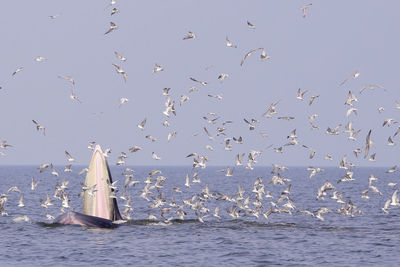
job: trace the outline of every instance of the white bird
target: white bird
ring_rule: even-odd
[[[73,162],[76,160],[69,154],[71,153],[68,153],[65,149],[65,154],[67,158],[67,159],[69,162]]]
[[[271,58],[268,54],[267,56],[265,49],[262,49],[260,56],[261,59],[263,60],[267,60]]]
[[[237,46],[232,42],[227,38],[229,37],[226,37],[226,46],[229,47],[237,48]]]
[[[171,139],[175,136],[176,136],[177,132],[176,131],[172,131],[174,132],[169,133],[167,139],[167,140],[169,143]]]
[[[233,167],[231,168],[227,167],[226,170],[225,176],[230,177],[233,175],[234,168]]]
[[[32,121],[36,126],[37,131],[43,131],[43,135],[45,135],[45,132],[46,128],[38,123],[37,121],[33,120]]]
[[[79,98],[78,98],[74,92],[73,88],[71,88],[71,92],[70,97],[71,99],[76,101],[80,103],[82,103]]]
[[[395,144],[390,135],[388,138],[388,144],[386,145],[390,146],[394,146]]]
[[[151,72],[156,73],[164,70],[164,68],[160,65],[156,63],[154,69],[153,67],[153,71]]]
[[[136,152],[140,150],[142,150],[142,148],[138,146],[133,146],[129,148],[129,151],[132,153]]]
[[[46,58],[41,56],[37,56],[35,59],[35,61],[40,62],[46,61],[47,59]]]
[[[309,101],[309,105],[312,105],[315,99],[319,97],[321,95],[315,95],[311,96]]]
[[[263,48],[257,48],[253,49],[246,53],[243,57],[240,64],[242,66],[245,61],[250,55],[256,51],[261,50],[263,50]]]
[[[221,83],[224,82],[225,79],[229,77],[229,74],[228,74],[223,73],[219,75],[218,78],[218,79]]]
[[[71,170],[72,164],[68,164],[70,165],[66,165],[64,169],[64,172],[72,172],[72,168]]]
[[[19,199],[18,203],[18,207],[24,207],[25,206],[24,203],[24,194],[21,193],[20,199]]]
[[[31,186],[31,190],[36,190],[37,187],[39,183],[39,181],[37,182],[35,182],[33,175],[32,177]]]
[[[24,221],[26,222],[30,222],[30,218],[26,215],[22,215],[24,216],[17,217],[13,219],[13,223],[14,221],[15,223]]]
[[[24,67],[20,67],[16,69],[12,74],[12,76],[13,76],[19,72],[23,71],[24,69]]]
[[[366,142],[365,153],[364,158],[366,158],[368,156],[370,148],[373,144],[373,141],[371,139],[371,134],[372,130],[370,130],[366,137]]]
[[[58,78],[66,80],[70,82],[74,85],[75,85],[75,82],[72,76],[58,76]]]
[[[120,60],[122,61],[126,61],[127,59],[127,58],[120,54],[116,51],[114,51],[115,56]]]
[[[302,100],[304,99],[304,94],[305,94],[309,91],[307,90],[301,91],[300,87],[297,91],[297,99]]]
[[[191,187],[190,182],[190,177],[188,173],[186,174],[185,185],[187,187]]]
[[[111,16],[115,14],[120,12],[117,8],[113,8],[111,12]]]
[[[115,23],[111,22],[110,21],[110,25],[109,29],[103,34],[107,34],[117,29],[118,27]]]
[[[122,69],[118,64],[112,63],[112,64],[116,69],[116,71],[117,73],[122,75],[125,82],[127,81],[127,72]]]
[[[306,18],[307,13],[306,13],[308,8],[313,5],[312,4],[312,3],[305,5],[301,7],[302,15],[303,13],[303,18]]]
[[[390,205],[393,206],[400,206],[399,199],[399,198],[397,194],[398,190],[396,189],[392,195],[391,200],[391,201]]]
[[[247,21],[247,24],[250,29],[255,29],[256,28],[251,22]]]
[[[161,160],[161,156],[160,158],[155,152],[152,152],[152,158],[156,160]]]
[[[189,78],[189,79],[195,82],[199,83],[204,86],[206,86],[208,83],[205,81],[201,81],[196,79],[192,77]]]
[[[119,108],[123,105],[127,103],[129,100],[128,98],[120,98],[120,103]]]
[[[360,73],[360,70],[356,70],[356,71],[347,77],[346,78],[340,85],[342,85],[348,81],[349,79],[354,78],[354,79],[358,77],[359,77]]]
[[[145,118],[141,123],[136,126],[140,129],[143,130],[144,130],[145,125],[147,121],[147,118]]]
[[[183,40],[194,39],[196,38],[196,36],[193,32],[189,31],[188,34],[183,37]]]
[[[0,142],[0,148],[5,149],[8,147],[12,147],[12,145],[8,144],[6,140],[4,140]]]

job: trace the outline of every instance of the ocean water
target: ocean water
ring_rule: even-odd
[[[400,238],[399,208],[391,207],[387,214],[382,211],[385,201],[391,197],[397,186],[388,186],[389,182],[398,182],[398,174],[384,172],[389,168],[354,168],[354,181],[336,183],[346,173],[343,169],[329,168],[310,179],[306,167],[291,167],[282,173],[282,177],[292,179],[284,185],[273,185],[268,182],[272,176],[270,167],[257,167],[252,171],[242,168],[236,168],[232,177],[226,177],[217,166],[194,170],[190,167],[131,167],[135,171],[133,180],[141,181],[127,191],[131,197],[133,210],[130,214],[132,218],[129,222],[114,229],[100,229],[69,225],[52,225],[45,215],[49,214],[56,216],[60,214],[61,201],[52,197],[54,205],[46,209],[40,205],[40,199],[46,199],[46,194],[53,196],[55,184],[65,179],[69,181],[66,191],[69,195],[71,208],[81,212],[81,200],[77,197],[81,189],[80,182],[84,181],[84,175],[78,176],[81,167],[73,166],[73,173],[63,173],[63,166],[56,167],[60,177],[52,176],[49,171],[40,174],[36,166],[2,166],[0,170],[0,192],[9,195],[4,207],[9,216],[0,216],[1,241],[0,252],[0,266],[83,266],[127,265],[146,266],[270,266],[278,265],[287,266],[397,266],[400,259],[398,246]],[[211,194],[223,193],[236,199],[239,185],[245,190],[243,198],[249,197],[249,209],[254,209],[253,203],[255,195],[252,191],[254,182],[258,177],[262,177],[265,191],[270,191],[273,198],[262,198],[263,212],[269,209],[273,200],[280,208],[286,201],[276,203],[284,189],[291,183],[290,198],[297,207],[290,213],[273,213],[266,219],[262,214],[258,218],[238,208],[239,218],[233,219],[227,211],[237,205],[234,201],[207,199],[204,206],[209,212],[204,214],[203,223],[198,220],[194,210],[187,206],[183,208],[187,214],[182,222],[174,212],[178,207],[173,207],[164,217],[173,219],[166,223],[161,217],[159,208],[151,209],[152,199],[161,193],[167,202],[161,208],[167,208],[173,197],[178,205],[192,196],[200,194],[207,184]],[[323,200],[317,198],[317,191],[328,179],[342,195],[345,202],[351,201],[362,213],[357,213],[353,216],[337,214],[341,205],[331,198],[333,191],[329,191]],[[167,179],[158,191],[153,189],[148,201],[140,197],[148,172],[158,168]],[[383,194],[369,194],[369,199],[361,198],[361,192],[368,188],[368,178],[372,172],[379,180],[373,183]],[[122,167],[112,167],[111,171],[119,189],[118,196],[120,196],[125,180]],[[324,221],[297,211],[306,209],[315,213],[322,206],[332,211],[323,215]],[[192,174],[197,170],[201,183],[195,183],[189,188],[184,186],[186,173]],[[7,192],[11,186],[18,186],[24,194],[25,207],[18,207],[19,192]],[[40,183],[34,192],[30,187],[32,175]],[[13,218],[27,215],[31,222],[14,222]],[[213,216],[216,205],[220,208],[220,219]],[[159,221],[147,221],[148,214],[154,214]],[[118,199],[120,211],[124,209],[124,200]],[[172,189],[176,185],[184,192],[178,193]]]

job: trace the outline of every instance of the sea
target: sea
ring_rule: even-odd
[[[337,183],[349,171],[330,166],[310,179],[307,167],[292,167],[280,172],[281,177],[287,179],[284,185],[270,184],[272,167],[255,166],[253,170],[236,167],[232,176],[225,176],[225,167],[211,167],[193,169],[189,166],[128,166],[135,171],[133,179],[140,182],[126,190],[131,199],[130,220],[113,229],[91,228],[73,225],[57,225],[45,217],[47,213],[55,217],[61,214],[61,201],[53,197],[56,183],[61,184],[62,180],[69,180],[66,191],[69,197],[71,209],[80,212],[82,208],[82,199],[78,196],[86,174],[77,175],[84,166],[72,166],[72,173],[66,173],[63,166],[54,166],[59,176],[52,175],[48,169],[41,174],[36,166],[0,166],[0,193],[8,196],[3,208],[9,215],[0,216],[0,266],[278,266],[399,266],[400,258],[400,207],[390,206],[386,214],[382,209],[398,187],[398,173],[387,173],[388,168],[353,167],[353,181]],[[269,191],[273,198],[263,197],[261,210],[265,212],[273,206],[282,207],[286,200],[278,202],[282,192],[291,184],[289,197],[296,207],[289,213],[272,213],[266,218],[261,214],[257,216],[237,207],[238,190],[240,185],[242,202],[248,198],[248,209],[254,209],[255,194],[252,186],[259,177],[265,186],[265,192]],[[202,219],[198,219],[195,211],[185,204],[184,209],[186,215],[182,221],[174,212],[179,208],[170,205],[171,201],[180,205],[195,195],[199,196],[208,187],[210,197],[204,200],[204,210],[197,212]],[[125,200],[120,198],[125,182],[124,170],[126,166],[111,166],[112,179],[116,182],[119,208],[123,212]],[[161,175],[166,178],[161,187],[152,189],[147,200],[140,196],[151,170],[161,170],[153,179]],[[342,204],[331,198],[334,191],[339,191],[346,206],[350,202],[358,212],[346,216],[338,212]],[[368,189],[371,173],[379,180],[371,182],[382,194],[368,192],[369,198],[362,198],[362,192]],[[327,192],[323,199],[317,198],[318,190],[327,180],[336,188]],[[298,211],[307,210],[316,213],[323,206],[331,212],[323,214],[323,220]],[[191,178],[196,171],[201,182],[185,186],[185,178],[188,173]],[[18,207],[19,192],[7,190],[16,185],[24,195],[24,207]],[[45,208],[41,206],[40,199],[45,200],[48,193],[54,205]],[[156,208],[150,207],[159,195],[166,203]],[[36,190],[31,190],[32,177],[39,182]],[[234,218],[228,214],[228,210],[235,210],[240,217]],[[30,220],[15,222],[14,219],[26,215]],[[164,208],[171,208],[162,218],[159,211]],[[220,218],[212,216],[218,205]],[[154,215],[158,220],[148,220],[149,215]],[[175,191],[177,186],[182,192]],[[225,200],[220,196],[229,196]]]

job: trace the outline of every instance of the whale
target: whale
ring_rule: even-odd
[[[120,213],[115,195],[114,189],[110,186],[113,182],[109,166],[100,145],[96,145],[94,149],[85,180],[85,185],[86,190],[84,190],[82,204],[82,213],[73,211],[69,211],[61,215],[54,219],[53,223],[58,224],[71,224],[91,227],[112,228],[124,221]],[[87,188],[95,188],[92,192]]]

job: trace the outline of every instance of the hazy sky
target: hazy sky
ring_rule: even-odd
[[[232,166],[236,154],[258,150],[262,152],[257,165],[283,164],[287,165],[336,166],[344,155],[357,165],[376,166],[391,166],[399,163],[400,134],[393,138],[396,146],[387,146],[387,139],[394,134],[400,124],[382,128],[383,121],[388,118],[399,119],[400,110],[395,108],[395,100],[400,101],[400,91],[398,87],[398,65],[400,61],[398,28],[400,1],[313,1],[307,12],[307,17],[303,18],[301,8],[307,1],[119,1],[112,7],[107,7],[109,1],[8,1],[2,4],[0,66],[0,140],[5,140],[14,147],[0,150],[7,155],[0,157],[0,164],[39,164],[43,163],[68,164],[63,150],[70,152],[76,159],[76,164],[87,165],[92,152],[86,147],[91,140],[113,150],[108,163],[114,166],[121,151],[128,153],[127,165],[191,165],[192,159],[184,157],[193,151],[208,156],[210,165]],[[376,162],[354,157],[352,151],[357,148],[364,150],[366,135],[371,128],[373,142],[372,153],[376,152]],[[162,123],[167,117],[163,114],[165,98],[162,94],[163,87],[170,87],[171,100],[176,101],[176,116],[169,117],[170,127],[164,127]],[[359,114],[346,117],[347,106],[343,105],[350,89],[359,100],[353,104]],[[286,137],[296,128],[300,145],[283,148],[283,153],[276,153],[273,149],[288,142]],[[226,125],[226,136],[215,137],[214,141],[209,140],[202,129],[206,127],[213,136],[224,120],[233,120],[232,124]],[[259,52],[252,54],[241,67],[241,59],[250,49],[263,47],[271,58],[263,62],[259,57]],[[348,139],[348,134],[342,132],[347,121],[353,121],[353,128],[360,131],[355,142]],[[69,99],[72,84],[57,77],[60,75],[72,75],[75,81],[74,91],[82,103]],[[243,136],[243,145],[232,142],[232,151],[224,150],[224,138]],[[279,100],[277,114],[268,119],[261,116],[270,104]],[[219,118],[215,124],[209,124],[202,117],[213,111]],[[342,123],[339,136],[326,135],[327,126],[333,128]],[[128,74],[127,83],[111,64],[118,63]],[[382,84],[387,91],[381,89],[358,91],[367,84]],[[339,87],[341,81],[359,69],[361,75]],[[312,130],[307,118],[313,114],[318,114],[315,124],[320,130]],[[46,136],[36,130],[32,118],[46,127]],[[308,90],[303,101],[296,99],[297,88]],[[259,120],[252,132],[243,118]],[[314,148],[316,152],[315,158],[310,160],[309,153],[301,144]],[[105,36],[111,21],[118,25],[118,29]],[[198,37],[191,40],[181,40],[190,30]],[[127,62],[122,62],[114,56],[114,50],[127,57]],[[127,149],[135,144],[143,150],[132,154]],[[310,107],[307,103],[311,95],[321,95]],[[164,71],[151,73],[156,63],[164,67]],[[207,87],[191,81],[189,77],[208,82]],[[129,98],[129,102],[119,109],[119,100],[123,97]],[[177,136],[167,143],[167,134],[173,131],[177,131]],[[191,98],[180,107],[179,102],[182,94]],[[294,116],[294,121],[278,120],[278,116]],[[217,78],[222,72],[230,76],[222,83]],[[136,126],[147,117],[145,131]],[[226,36],[238,47],[226,47]],[[153,151],[163,159],[156,161],[150,157]],[[334,157],[333,162],[323,159],[328,152]],[[144,137],[149,134],[158,139],[154,143]],[[207,95],[223,94],[222,101]],[[119,8],[120,13],[110,16],[113,7]],[[11,75],[18,67],[24,67],[23,72]],[[43,62],[35,62],[37,56],[48,58]],[[251,30],[245,21],[249,21],[257,27]],[[188,93],[191,86],[198,88],[196,92]],[[205,145],[211,145],[215,151],[207,151]],[[386,109],[381,113],[376,110],[381,106]],[[261,131],[267,133],[268,137],[259,136]],[[48,17],[60,14],[55,20]]]

